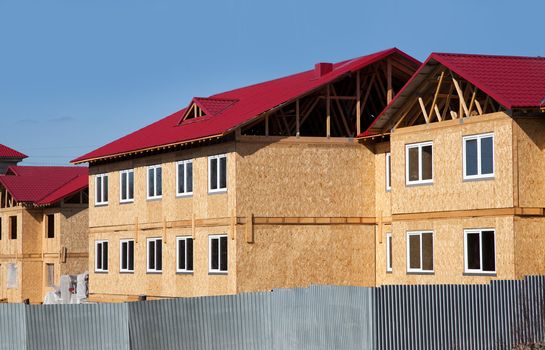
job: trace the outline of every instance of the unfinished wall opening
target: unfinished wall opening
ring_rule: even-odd
[[[50,214],[46,215],[46,237],[49,238],[54,238],[55,236],[55,215],[53,214]]]
[[[380,61],[355,72],[350,72],[336,80],[309,93],[265,113],[255,121],[243,127],[241,131],[241,135],[278,136],[335,137],[354,137],[370,125],[392,99],[396,91],[400,90],[417,68],[414,65],[393,55],[387,60]]]
[[[49,287],[54,287],[55,279],[55,277],[54,264],[50,263],[47,263],[46,266],[46,286]]]
[[[89,197],[88,194],[88,190],[87,188],[74,194],[64,199],[64,204],[88,204]]]
[[[17,239],[18,233],[18,223],[17,216],[10,216],[9,219],[9,231],[10,239]]]

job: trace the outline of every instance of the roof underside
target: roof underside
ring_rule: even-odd
[[[386,128],[392,124],[392,120],[406,104],[408,99],[419,94],[421,85],[440,64],[447,69],[466,80],[485,93],[508,110],[517,109],[536,109],[540,107],[545,96],[545,58],[537,57],[495,56],[459,54],[432,53],[424,63],[367,130],[361,133],[358,137],[364,137],[379,133],[385,133],[389,132]]]
[[[0,182],[18,203],[30,203],[36,205],[47,205],[55,203],[70,195],[82,190],[88,186],[88,167],[59,167],[25,166],[13,166],[8,169],[7,174],[0,176]]]
[[[111,158],[118,156],[132,154],[142,151],[190,142],[203,139],[222,136],[232,132],[238,127],[252,121],[266,112],[313,91],[340,78],[374,63],[394,55],[416,67],[421,63],[395,48],[358,58],[334,64],[332,71],[319,77],[315,75],[315,71],[311,70],[274,80],[222,93],[205,98],[197,98],[192,101],[198,104],[208,114],[200,117],[183,120],[186,109],[181,110],[152,124],[97,149],[74,160],[74,164]]]

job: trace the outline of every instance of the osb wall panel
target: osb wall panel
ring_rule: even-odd
[[[545,179],[542,172],[545,168],[545,121],[541,118],[516,118],[514,124],[514,129],[517,155],[518,175],[518,189],[519,205],[522,207],[545,207]]]
[[[542,257],[545,250],[545,218],[523,218],[517,217],[515,220],[515,243],[514,247],[515,255],[515,270],[517,278],[521,278],[527,275],[541,275],[545,274],[545,259]]]
[[[391,191],[386,190],[386,153],[391,151],[389,142],[384,142],[379,144],[375,145],[375,183],[375,192],[376,214],[377,217],[381,216],[391,216]]]
[[[24,209],[21,207],[16,207],[14,208],[8,208],[0,209],[0,213],[2,229],[2,235],[0,241],[0,255],[9,255],[22,254],[23,246],[22,241],[20,238],[23,227],[23,213]],[[17,216],[18,235],[18,239],[14,240],[10,239],[9,231],[10,221],[10,216]]]
[[[22,273],[17,277],[21,277],[22,292],[21,290],[22,299],[30,299],[30,303],[38,303],[43,302],[44,293],[43,282],[43,265],[41,261],[23,261],[21,265],[22,265]]]
[[[18,233],[17,239],[22,241],[23,254],[36,254],[42,252],[43,236],[44,231],[43,222],[43,211],[39,209],[22,210],[22,222],[21,229]]]
[[[513,203],[512,128],[512,119],[502,112],[493,114],[431,124],[428,126],[422,125],[401,129],[391,134],[392,164],[392,213],[406,213],[440,211],[512,207]],[[463,155],[462,150],[463,136],[490,132],[494,132],[494,156],[495,178],[490,180],[474,181],[464,181],[462,167]],[[405,182],[405,145],[433,140],[433,184],[407,186]]]
[[[89,261],[90,271],[90,292],[103,301],[122,301],[116,295],[127,296],[146,295],[152,297],[179,297],[236,294],[236,242],[228,238],[228,274],[224,275],[208,274],[209,235],[229,233],[229,227],[211,227],[207,228],[196,228],[194,246],[194,272],[190,274],[176,274],[176,236],[191,236],[191,229],[168,229],[166,239],[163,243],[162,273],[147,273],[147,238],[163,237],[163,230],[151,230],[141,231],[138,236],[138,242],[135,242],[135,273],[120,273],[120,239],[136,239],[135,232],[119,232],[103,234],[91,234],[89,242],[90,257]],[[95,240],[109,240],[109,268],[107,273],[98,273],[94,271],[95,253]]]
[[[252,213],[257,216],[332,216],[374,216],[374,155],[370,150],[358,144],[349,143],[343,144],[334,143],[328,144],[293,143],[259,143],[239,142],[236,147],[237,155],[237,201],[237,215],[248,215]]]
[[[234,148],[234,143],[224,143],[222,144],[173,152],[104,165],[90,167],[89,190],[90,196],[89,223],[90,227],[133,224],[137,221],[141,223],[148,223],[177,220],[190,219],[193,212],[197,218],[210,218],[231,216],[229,207],[234,206],[235,194],[235,161],[232,152]],[[227,193],[208,195],[208,156],[216,155],[227,153],[227,185],[228,189]],[[176,162],[193,158],[193,195],[189,197],[176,197]],[[162,164],[163,179],[162,186],[163,193],[161,199],[147,200],[147,166]],[[134,203],[120,203],[120,170],[134,169],[135,185]],[[107,173],[109,177],[109,205],[95,206],[95,174]]]
[[[62,208],[60,215],[60,224],[61,228],[60,233],[60,243],[62,247],[66,247],[68,249],[68,253],[80,253],[88,251],[88,234],[89,230],[88,221],[88,208]]]
[[[382,244],[377,244],[377,285],[390,284],[461,284],[488,283],[493,279],[515,279],[514,236],[513,232],[514,226],[514,220],[512,216],[503,216],[501,217],[473,218],[459,218],[423,221],[394,221],[390,229],[383,232]],[[464,275],[464,229],[472,229],[493,227],[496,231],[496,276]],[[433,230],[434,234],[434,274],[407,274],[407,231]],[[386,273],[386,244],[385,235],[387,231],[392,232],[392,255],[393,269],[392,273]]]
[[[323,284],[369,286],[374,285],[374,248],[373,244],[374,226],[347,225],[260,225],[254,227],[254,243],[248,243],[243,239],[237,241],[237,278],[238,292],[262,291],[278,288],[304,287],[314,284]]]

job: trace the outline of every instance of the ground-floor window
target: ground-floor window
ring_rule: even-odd
[[[433,272],[433,231],[414,231],[412,232],[407,232],[407,272],[418,272],[422,273]]]
[[[55,278],[54,271],[54,264],[46,264],[47,282],[47,287],[53,287],[54,285]]]
[[[227,273],[228,269],[228,248],[227,246],[228,242],[227,235],[210,235],[209,238],[209,273]]]
[[[177,237],[177,261],[176,272],[193,272],[193,237]]]
[[[162,238],[149,238],[147,241],[148,252],[147,257],[147,272],[162,272]]]
[[[392,272],[392,237],[391,233],[387,233],[386,236],[386,271],[388,272]]]
[[[130,239],[120,240],[120,272],[134,272],[134,240]]]
[[[9,289],[13,289],[17,288],[17,266],[15,263],[11,263],[7,265],[7,283],[6,287]]]
[[[495,273],[495,229],[469,229],[464,231],[464,247],[465,273]]]
[[[95,244],[95,271],[98,272],[107,272],[108,270],[108,241],[100,240],[102,241],[96,241]]]

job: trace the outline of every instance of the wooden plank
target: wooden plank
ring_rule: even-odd
[[[434,108],[435,113],[439,122],[443,121],[442,120],[442,118],[441,114],[437,105],[435,105]]]
[[[481,115],[483,114],[483,110],[481,106],[479,101],[476,98],[475,103],[475,105],[477,110],[480,116]]]
[[[192,239],[195,240],[196,238],[196,222],[195,213],[192,213],[191,224],[191,231]]]
[[[326,137],[328,137],[329,138],[331,134],[331,122],[330,103],[330,87],[328,84],[327,88],[327,92],[326,109]]]
[[[450,110],[450,102],[452,97],[452,93],[454,88],[454,84],[450,84],[449,92],[446,98],[446,101],[443,109],[442,116],[442,120],[446,120],[447,112],[448,111]]]
[[[300,101],[298,98],[296,101],[296,136],[299,137],[300,135]]]
[[[386,66],[387,64],[387,105],[392,101],[394,93],[393,91],[392,82],[392,68],[391,59],[387,59]]]
[[[421,97],[418,97],[418,101],[420,105],[422,113],[426,122],[426,124],[429,124],[430,121],[428,115],[426,111],[425,105]]]
[[[379,244],[382,244],[383,223],[382,222],[382,211],[379,211],[378,220],[377,218],[378,224],[377,222],[378,227],[377,228],[378,240]]]
[[[468,113],[470,116],[474,105],[477,92],[477,87],[474,87],[473,94],[472,92],[472,97],[470,101],[470,104],[468,108]]]
[[[360,72],[358,69],[356,77],[356,96],[357,100],[356,105],[356,135],[359,135],[361,132],[361,99],[360,78]]]
[[[246,221],[246,225],[245,238],[247,243],[254,243],[254,231],[253,227],[254,221],[254,216],[255,215],[251,214],[247,217]]]
[[[440,75],[440,76],[436,89],[432,102],[429,113],[428,114],[431,122],[431,120],[437,101],[438,97],[442,84],[445,74],[445,71],[443,70]],[[438,114],[439,121],[441,119]]]
[[[453,77],[452,80],[454,84],[456,90],[459,97],[459,101],[462,108],[467,118],[469,115],[469,111],[464,99],[464,95],[457,80]]]

